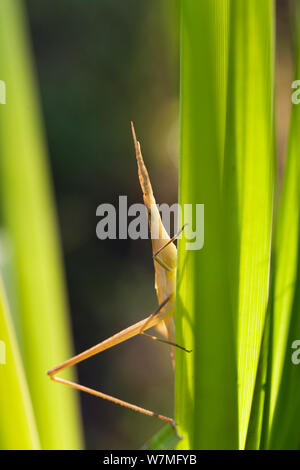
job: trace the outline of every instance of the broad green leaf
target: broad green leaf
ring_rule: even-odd
[[[15,294],[19,308],[18,312],[21,328],[21,349],[42,448],[51,449],[68,448],[77,448],[81,446],[78,412],[74,393],[65,387],[52,383],[46,375],[46,370],[71,356],[69,328],[66,303],[52,192],[48,175],[49,171],[36,89],[36,84],[32,68],[32,61],[29,47],[25,13],[20,0],[1,0],[0,5],[0,62],[1,78],[6,84],[6,104],[0,107],[0,133],[1,207],[3,212],[4,222],[13,250],[14,271],[16,275],[16,290]]]
[[[208,0],[197,2],[193,0],[182,0],[181,5],[181,117],[180,191],[179,200],[182,207],[188,204],[204,204],[205,232],[204,248],[196,250],[186,250],[187,240],[191,226],[185,229],[185,238],[179,241],[176,329],[177,342],[192,350],[190,354],[176,350],[175,393],[175,420],[184,439],[177,444],[177,449],[215,449],[238,448],[236,347],[234,335],[234,317],[230,304],[227,274],[227,259],[221,198],[221,174],[224,146],[226,83],[227,27],[228,1]],[[193,231],[197,227],[194,210]],[[197,236],[201,230],[198,219]]]
[[[1,424],[0,429],[0,449],[10,450],[11,449],[39,449],[39,441],[29,393],[20,356],[18,347],[5,295],[1,278],[0,279],[0,420]]]
[[[264,327],[268,294],[271,240],[273,184],[274,180],[273,109],[274,29],[274,4],[272,0],[258,0],[248,1],[232,0],[230,11],[230,39],[229,46],[226,145],[224,161],[224,189],[225,211],[227,215],[227,233],[230,261],[231,283],[230,287],[232,304],[237,320],[238,395],[239,407],[239,447],[244,448],[250,414]]]

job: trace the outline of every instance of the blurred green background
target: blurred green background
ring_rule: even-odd
[[[130,129],[130,119],[134,120],[158,201],[172,203],[177,201],[178,99],[178,42],[175,4],[174,0],[143,2],[136,0],[53,1],[41,4],[38,0],[27,1],[35,60],[39,83],[62,240],[75,348],[79,352],[142,318],[157,307],[150,241],[114,240],[99,241],[96,237],[96,209],[99,204],[107,202],[117,205],[119,195],[128,195],[128,204],[142,202]],[[79,382],[123,399],[169,415],[173,415],[173,377],[168,348],[160,344],[153,344],[145,338],[136,338],[78,366]],[[139,448],[161,427],[161,423],[84,394],[80,395],[87,448]]]
[[[78,353],[142,318],[155,309],[157,303],[154,288],[154,277],[150,241],[112,240],[101,241],[96,238],[96,207],[105,201],[117,205],[119,195],[128,195],[128,204],[142,202],[130,129],[130,119],[135,122],[137,134],[142,144],[144,157],[150,173],[157,201],[171,204],[177,201],[179,65],[179,44],[176,0],[153,0],[145,2],[138,0],[54,0],[50,2],[27,0],[26,4],[47,139],[62,243],[75,350]],[[77,369],[80,383],[173,417],[173,377],[168,348],[161,344],[153,344],[145,338],[135,338],[79,365]],[[86,448],[109,449],[139,448],[161,427],[161,423],[85,394],[80,394]],[[277,59],[276,82],[278,152],[282,172],[288,127],[292,70],[291,36],[288,1],[277,1]]]

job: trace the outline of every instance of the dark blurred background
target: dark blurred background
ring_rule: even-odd
[[[27,4],[51,163],[62,240],[76,354],[148,315],[157,307],[150,240],[98,240],[96,236],[96,207],[105,201],[117,206],[119,195],[128,195],[128,205],[143,201],[138,181],[134,150],[130,129],[130,120],[134,120],[158,201],[172,203],[177,201],[178,103],[178,26],[176,20],[176,2],[172,0],[155,0],[144,2],[137,0],[54,0],[50,2],[28,0]],[[168,347],[144,338],[135,338],[79,365],[78,374],[81,383],[166,415],[173,416],[173,377]],[[161,427],[162,423],[85,394],[81,394],[82,413],[87,448],[116,449],[139,448]]]
[[[75,348],[77,353],[139,320],[154,310],[157,304],[154,288],[154,277],[150,241],[112,240],[101,241],[96,238],[96,207],[106,201],[117,206],[119,195],[128,195],[128,204],[142,202],[130,129],[130,120],[134,120],[158,202],[172,203],[177,201],[179,56],[177,12],[178,0],[53,0],[49,2],[27,0],[27,4],[51,163],[63,248]],[[81,383],[153,410],[173,416],[173,378],[168,347],[143,338],[135,338],[79,365],[78,372]],[[162,426],[160,422],[85,394],[80,395],[87,448],[108,449],[139,448]],[[289,2],[280,0],[277,4],[276,94],[279,168],[282,172],[288,128],[292,71],[292,56]]]

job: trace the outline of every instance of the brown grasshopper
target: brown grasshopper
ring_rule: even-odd
[[[136,138],[134,127],[131,121],[132,132],[137,160],[139,181],[143,192],[144,203],[147,210],[150,232],[159,235],[152,238],[152,246],[155,275],[155,285],[159,306],[151,315],[90,348],[47,371],[50,378],[54,381],[107,400],[146,415],[153,416],[171,424],[177,430],[173,419],[127,402],[71,381],[57,377],[57,373],[137,335],[141,335],[171,345],[171,351],[172,363],[174,368],[174,346],[186,351],[192,352],[174,343],[174,324],[176,293],[176,281],[177,251],[174,241],[180,234],[184,227],[174,236],[170,238],[163,224],[157,207],[148,173],[142,157],[140,144]],[[161,339],[144,332],[152,327],[156,327],[166,337]]]

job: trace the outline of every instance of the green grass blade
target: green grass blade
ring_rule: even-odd
[[[299,384],[299,372],[296,365],[292,363],[291,358],[292,352],[291,345],[294,340],[300,338],[300,325],[298,320],[300,311],[299,286],[300,279],[299,266],[299,215],[300,211],[299,178],[299,159],[300,147],[299,143],[300,121],[300,105],[292,104],[292,110],[288,149],[282,196],[276,227],[276,243],[275,247],[277,263],[276,278],[276,287],[274,303],[274,322],[273,345],[272,377],[270,403],[270,412],[268,424],[270,431],[270,442],[265,444],[272,448],[300,448],[300,443],[297,430],[300,417]],[[300,74],[300,9],[298,5],[297,53],[295,79],[299,79]]]
[[[1,278],[0,279],[0,385],[0,414],[1,418],[0,435],[0,449],[39,449],[39,441],[29,393],[26,381],[14,331],[5,295]]]
[[[265,422],[269,406],[270,376],[271,348],[271,343],[270,338],[273,325],[271,320],[273,318],[271,314],[273,307],[272,301],[273,297],[274,282],[271,279],[271,293],[269,299],[272,303],[268,305],[263,334],[262,343],[258,365],[254,391],[246,439],[245,448],[248,450],[255,450],[260,449],[266,435]]]
[[[176,350],[175,393],[175,418],[179,428],[179,434],[185,436],[176,448],[195,449],[224,449],[237,447],[237,400],[235,347],[233,316],[230,306],[226,271],[226,251],[223,237],[224,229],[221,207],[221,189],[220,178],[223,156],[225,116],[226,58],[228,2],[207,0],[196,2],[192,0],[183,0],[181,4],[181,145],[180,168],[180,204],[205,204],[205,240],[203,250],[186,251],[186,239],[180,240],[179,245],[176,327],[177,342],[193,350],[190,355]]]
[[[292,355],[299,350],[299,343],[297,349],[293,349],[292,346],[295,340],[299,341],[300,335],[300,264],[298,259],[295,295],[293,301],[287,338],[286,339],[286,347],[279,389],[270,432],[265,440],[264,447],[272,449],[300,449],[300,436],[299,431],[300,409],[300,397],[299,392],[300,384],[299,363],[292,363]],[[300,237],[298,243],[298,250],[299,252]],[[299,352],[296,357],[299,361]]]
[[[168,424],[167,424],[148,442],[144,446],[143,450],[173,450],[179,441],[178,437],[177,437],[173,428]]]
[[[238,313],[237,326],[237,351],[238,363],[240,448],[244,447],[248,425],[260,353],[267,302],[269,275],[274,170],[273,119],[274,19],[274,5],[272,0],[254,0],[250,2],[235,0],[231,0],[228,78],[228,103],[224,182],[224,191],[228,220],[230,263],[233,264],[231,286],[233,308]]]
[[[0,122],[1,182],[2,197],[1,202],[4,215],[4,222],[13,248],[14,264],[17,280],[16,286],[22,335],[22,346],[25,368],[42,447],[47,449],[58,448],[77,448],[81,446],[80,432],[75,394],[65,387],[52,383],[46,375],[45,371],[71,355],[70,338],[67,311],[53,202],[46,161],[46,153],[36,90],[36,85],[32,69],[24,11],[20,0],[1,0],[0,5],[0,61],[1,79],[5,81],[7,90],[7,103],[1,106]]]
[[[291,310],[295,286],[295,282],[297,266],[298,239],[299,225],[299,194],[298,190],[299,182],[299,157],[300,147],[299,142],[300,120],[300,109],[299,105],[292,105],[292,110],[289,139],[281,202],[276,223],[276,233],[275,246],[277,262],[276,279],[276,285],[274,309],[274,332],[273,336],[274,352],[272,372],[272,384],[270,417],[270,421],[272,420],[282,372],[284,360],[288,346],[287,343],[288,333],[291,317]],[[298,30],[297,66],[295,75],[295,79],[299,78],[300,74],[300,26]]]

